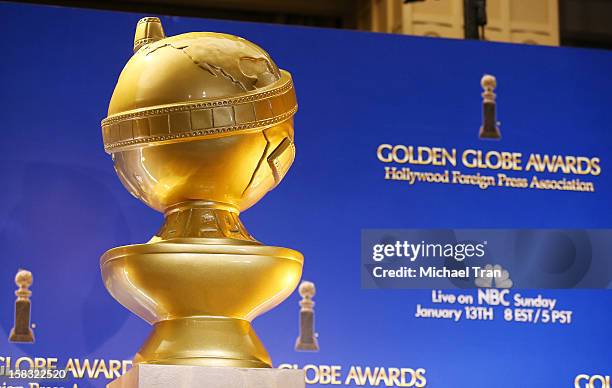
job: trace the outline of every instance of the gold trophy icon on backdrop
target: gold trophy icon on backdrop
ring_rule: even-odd
[[[217,366],[263,368],[272,366],[270,357],[250,325],[252,320],[280,303],[292,293],[301,278],[303,255],[291,249],[263,245],[252,237],[240,220],[239,214],[256,203],[283,179],[295,157],[293,118],[297,105],[291,75],[278,67],[262,48],[244,39],[231,35],[200,31],[166,38],[159,18],[148,17],[138,21],[134,43],[134,53],[119,76],[102,128],[105,150],[111,154],[118,177],[130,193],[165,216],[163,226],[148,243],[112,248],[101,257],[101,272],[106,287],[117,301],[153,326],[153,331],[133,359],[138,364]]]
[[[15,283],[19,288],[14,292],[17,297],[15,302],[14,317],[14,325],[10,332],[9,338],[9,342],[33,343],[35,339],[30,321],[31,311],[31,304],[30,297],[33,293],[29,289],[33,282],[33,276],[30,271],[20,268],[15,277]]]
[[[316,293],[316,288],[314,283],[307,281],[302,281],[299,287],[299,293],[302,299],[299,303],[300,307],[300,316],[299,320],[300,324],[299,334],[295,346],[295,351],[319,351],[318,337],[318,333],[315,332],[315,322],[314,307],[315,303],[312,299]]]
[[[497,86],[497,81],[495,76],[486,74],[481,78],[481,85],[483,89],[482,97],[483,101],[482,126],[480,127],[479,136],[482,139],[491,139],[498,140],[501,138],[501,134],[498,122],[496,116],[496,95],[494,91]]]

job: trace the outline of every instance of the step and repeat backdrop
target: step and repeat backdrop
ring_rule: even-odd
[[[612,368],[612,311],[611,274],[612,200],[611,160],[612,52],[500,44],[171,17],[161,17],[167,36],[192,31],[218,31],[242,36],[262,46],[294,79],[299,107],[295,120],[296,161],[281,185],[241,216],[247,228],[264,244],[298,249],[305,257],[303,280],[313,282],[253,323],[277,368],[305,368],[307,383],[312,386],[383,387],[608,387]],[[131,55],[135,25],[142,15],[2,3],[0,7],[0,98],[1,120],[0,163],[2,186],[0,197],[0,387],[103,387],[130,367],[130,360],[150,331],[150,326],[117,303],[107,292],[100,277],[99,256],[111,247],[148,241],[162,222],[162,216],[127,194],[114,173],[110,156],[104,153],[100,125],[120,71]],[[313,299],[315,344],[299,347],[300,300]],[[61,371],[48,376],[10,376],[13,371],[35,369]],[[14,318],[30,310],[30,322]]]

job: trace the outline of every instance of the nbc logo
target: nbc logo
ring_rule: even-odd
[[[481,288],[491,288],[508,289],[513,286],[513,282],[510,278],[509,272],[503,268],[499,265],[494,265],[488,264],[484,267],[485,271],[482,272],[485,274],[475,279],[475,283],[476,287]],[[499,276],[495,276],[492,274],[500,274]]]

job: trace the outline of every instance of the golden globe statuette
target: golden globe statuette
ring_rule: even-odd
[[[263,245],[251,236],[240,220],[239,214],[253,205],[280,182],[293,162],[295,152],[293,118],[297,106],[291,75],[279,69],[266,52],[255,44],[236,36],[207,32],[189,33],[166,38],[159,18],[144,18],[137,24],[133,55],[119,77],[102,128],[105,150],[112,155],[117,175],[130,193],[166,217],[163,226],[148,243],[113,248],[101,257],[102,276],[109,292],[124,306],[154,326],[151,334],[133,359],[135,363],[259,368],[272,366],[269,356],[250,324],[253,319],[283,301],[295,288],[301,276],[303,257],[299,252],[289,249]]]
[[[500,139],[501,135],[496,116],[496,95],[494,91],[497,86],[497,82],[495,77],[486,73],[481,80],[481,85],[483,89],[482,97],[483,99],[483,122],[479,132],[479,137],[482,139]]]
[[[15,277],[15,283],[19,288],[14,292],[17,297],[15,302],[14,319],[14,327],[10,330],[9,342],[34,343],[34,334],[30,324],[31,306],[30,296],[33,294],[29,289],[33,282],[33,277],[31,272],[20,268]]]
[[[299,303],[300,305],[300,326],[299,335],[296,341],[295,348],[296,351],[319,351],[318,338],[318,333],[315,332],[315,321],[314,308],[315,302],[312,300],[316,292],[316,288],[314,283],[307,281],[302,281],[299,287],[299,293],[302,299]]]

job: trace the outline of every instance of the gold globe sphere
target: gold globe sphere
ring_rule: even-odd
[[[32,285],[33,280],[33,276],[31,272],[27,270],[23,269],[20,269],[17,273],[15,277],[15,284],[21,288],[27,288]]]
[[[297,108],[290,74],[279,69],[266,52],[258,46],[242,38],[225,34],[202,32],[184,34],[162,39],[138,48],[121,73],[109,105],[108,118],[103,121],[103,132],[107,151],[113,154],[116,170],[122,182],[131,193],[158,211],[164,211],[177,203],[202,200],[224,204],[242,211],[253,205],[280,181],[292,163],[294,155],[292,117]],[[281,158],[277,161],[267,160],[274,152]],[[144,22],[151,24],[156,19],[148,18]]]

